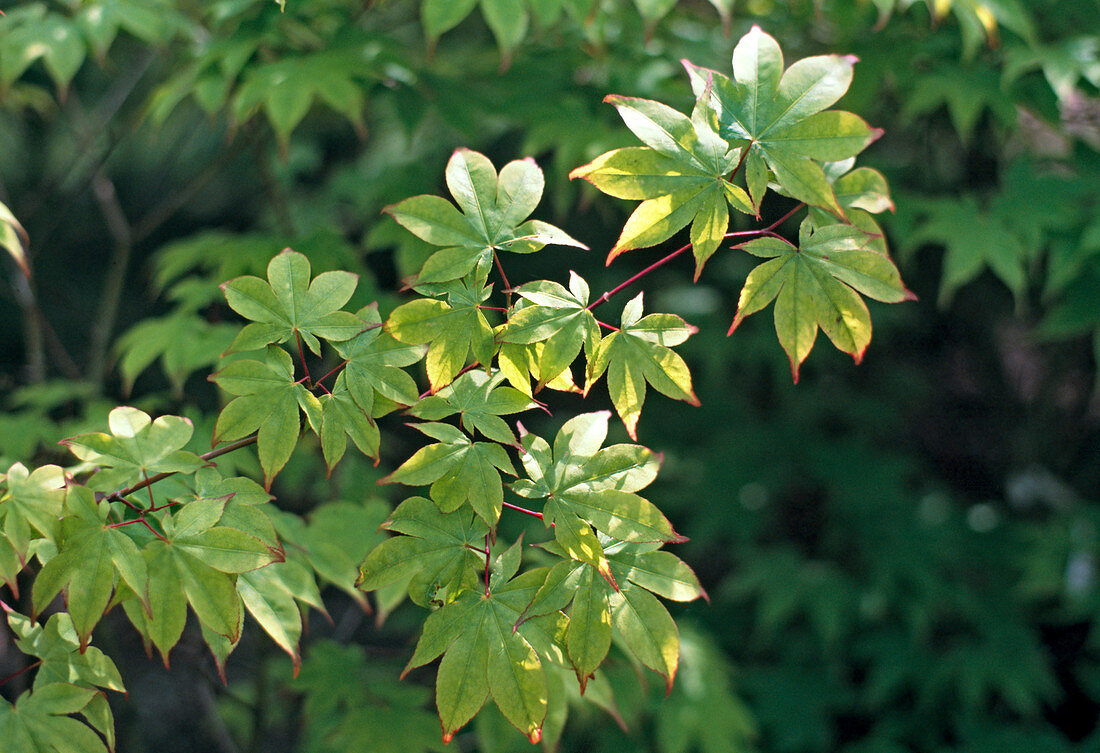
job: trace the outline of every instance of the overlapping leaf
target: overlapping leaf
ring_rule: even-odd
[[[858,363],[870,341],[871,323],[867,307],[857,292],[883,302],[898,302],[913,297],[902,283],[897,269],[887,256],[869,247],[872,236],[854,227],[836,224],[816,229],[808,219],[801,226],[798,247],[778,238],[766,237],[745,243],[740,247],[756,256],[769,258],[750,273],[741,292],[737,314],[730,329],[731,334],[744,318],[776,300],[774,316],[778,338],[790,361],[793,377],[797,382],[799,367],[810,351],[820,327],[839,349],[852,355]]]
[[[446,168],[447,186],[462,212],[442,197],[422,195],[407,199],[385,209],[397,222],[427,242],[444,247],[426,261],[417,278],[419,284],[444,282],[462,277],[476,269],[486,271],[498,249],[527,254],[551,244],[587,248],[559,229],[539,220],[526,220],[540,202],[545,182],[542,172],[531,159],[513,161],[504,166],[498,175],[490,161],[483,154],[460,148],[452,156]]]
[[[644,402],[647,382],[664,395],[698,405],[692,387],[690,374],[686,362],[669,347],[680,344],[697,330],[673,314],[652,314],[642,317],[642,296],[640,292],[623,310],[620,329],[601,340],[588,369],[585,389],[586,393],[605,371],[612,402],[632,438],[636,439],[636,427]]]
[[[853,113],[826,109],[836,103],[849,87],[855,58],[834,55],[810,57],[797,61],[784,71],[783,54],[775,40],[756,26],[738,42],[733,55],[733,80],[720,73],[685,63],[697,98],[708,99],[716,115],[718,134],[734,145],[748,150],[745,162],[751,200],[758,208],[769,170],[789,194],[812,206],[819,206],[843,218],[843,213],[819,163],[852,158],[882,134]]]
[[[615,106],[628,126],[646,146],[614,150],[571,172],[570,178],[585,178],[602,191],[619,198],[642,201],[627,221],[617,242],[608,255],[608,262],[624,251],[659,244],[691,222],[691,239],[696,260],[696,279],[707,259],[716,251],[729,226],[729,207],[750,214],[758,214],[744,189],[726,180],[738,164],[741,152],[718,135],[709,97],[700,97],[691,118],[655,101],[609,95],[605,100]]]
[[[472,434],[474,429],[486,437],[502,444],[515,444],[516,438],[501,416],[520,412],[539,406],[530,397],[511,387],[503,386],[504,374],[500,371],[491,377],[478,369],[463,375],[434,395],[422,399],[408,412],[413,416],[435,422],[458,412],[461,425]]]
[[[524,300],[516,305],[512,314],[500,331],[500,341],[506,344],[531,345],[539,343],[543,345],[538,364],[538,381],[540,386],[564,374],[583,348],[590,361],[600,338],[599,325],[587,306],[590,293],[587,283],[578,275],[571,271],[568,289],[558,283],[544,280],[525,284],[514,290]],[[510,364],[514,370],[522,369],[526,363],[515,360]],[[521,372],[514,377],[518,382],[530,376]]]
[[[235,361],[209,378],[226,391],[238,396],[222,409],[215,427],[213,442],[234,441],[257,431],[257,449],[265,477],[265,488],[269,488],[274,477],[285,464],[297,443],[300,430],[299,407],[320,414],[318,401],[302,384],[295,382],[293,362],[289,354],[276,346],[269,346],[265,362],[250,360]]]
[[[124,406],[112,409],[108,417],[110,433],[93,433],[76,436],[62,442],[81,460],[100,469],[91,482],[98,490],[114,490],[160,472],[193,472],[202,465],[202,460],[195,454],[181,449],[190,441],[194,427],[188,418],[166,415],[152,420],[149,415],[135,408]]]
[[[5,742],[5,750],[14,753],[39,753],[43,751],[55,751],[59,753],[107,753],[108,749],[101,738],[87,726],[70,716],[78,713],[83,714],[92,724],[94,699],[102,697],[99,691],[71,684],[54,682],[26,691],[12,705],[0,698],[0,732]]]
[[[543,521],[548,527],[553,525],[555,538],[569,557],[596,567],[608,580],[612,578],[607,558],[592,527],[620,541],[682,541],[668,521],[652,503],[635,493],[653,481],[660,459],[644,447],[622,444],[600,449],[607,434],[609,412],[581,414],[567,422],[558,433],[552,450],[547,441],[528,433],[521,439],[524,449],[523,464],[529,478],[516,481],[511,487],[517,494],[530,499],[546,498],[542,511]]]
[[[16,644],[23,653],[41,660],[34,679],[34,687],[56,682],[67,683],[89,687],[98,687],[125,693],[123,681],[113,661],[97,648],[81,644],[70,615],[64,612],[54,613],[44,624],[32,622],[29,618],[11,611],[8,615],[8,623],[16,637]]]
[[[676,601],[690,601],[706,595],[691,569],[672,553],[657,550],[654,544],[609,543],[605,550],[613,580],[609,581],[588,563],[566,560],[552,567],[527,609],[524,618],[570,608],[566,640],[568,654],[582,688],[607,655],[615,628],[624,643],[644,665],[663,675],[670,688],[676,672],[679,653],[679,641],[675,626],[667,612],[648,592]],[[564,555],[554,544],[546,546],[552,552]]]
[[[410,579],[409,594],[414,601],[425,606],[431,603],[447,603],[464,591],[478,588],[478,575],[484,565],[485,538],[489,531],[488,526],[467,508],[448,513],[443,513],[435,503],[422,497],[411,497],[398,506],[385,524],[385,528],[399,534],[382,542],[369,553],[361,565],[357,586],[366,591],[376,590],[390,584]]]
[[[267,282],[251,275],[235,278],[221,286],[229,305],[239,314],[252,322],[244,327],[230,346],[230,350],[241,351],[259,349],[269,344],[300,340],[315,353],[320,353],[319,338],[337,342],[347,340],[359,333],[365,325],[353,314],[339,309],[350,299],[356,288],[358,277],[349,271],[326,271],[310,281],[310,261],[302,254],[286,249],[272,259],[267,268]]]
[[[0,575],[17,596],[19,592],[16,577],[24,567],[32,538],[43,536],[55,541],[58,533],[58,521],[61,516],[65,494],[66,479],[63,469],[55,465],[40,466],[30,473],[21,463],[15,463],[1,479],[5,488],[0,494],[0,518],[3,534],[0,538]]]
[[[466,724],[491,697],[507,720],[534,742],[539,742],[548,704],[548,689],[544,661],[561,663],[565,660],[562,648],[566,619],[560,612],[528,620],[517,626],[521,613],[545,578],[545,570],[533,570],[483,592],[467,592],[429,616],[413,656],[406,670],[423,665],[442,655],[436,681],[436,699],[445,741],[450,741],[457,730]]]
[[[493,331],[479,307],[488,297],[491,289],[476,281],[445,285],[447,302],[431,298],[421,298],[402,305],[392,312],[385,325],[385,331],[398,341],[407,345],[428,345],[426,366],[431,389],[436,391],[449,384],[465,365],[471,352],[476,361],[484,365],[491,362],[496,346]]]
[[[443,512],[452,512],[468,502],[480,518],[494,528],[499,518],[503,501],[503,490],[500,471],[515,476],[515,470],[502,446],[494,442],[474,442],[460,430],[447,424],[435,423],[422,423],[414,427],[438,441],[419,450],[396,470],[379,483],[400,483],[417,486],[431,484],[430,496]]]
[[[346,362],[342,374],[352,398],[364,413],[373,414],[376,394],[400,405],[413,405],[419,399],[419,391],[414,379],[401,368],[412,365],[423,358],[427,351],[426,347],[420,344],[412,345],[398,341],[383,331],[376,303],[359,310],[357,316],[364,324],[364,330],[347,341],[335,344],[335,349]]]

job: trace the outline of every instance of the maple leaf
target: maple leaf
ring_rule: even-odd
[[[547,498],[541,513],[546,527],[554,526],[554,537],[571,558],[592,565],[611,581],[612,576],[603,548],[592,527],[615,539],[629,541],[683,541],[656,507],[635,492],[647,486],[655,477],[660,458],[646,448],[624,444],[601,448],[608,429],[609,411],[578,415],[562,426],[552,448],[546,441],[532,434],[525,434],[521,440],[525,451],[522,461],[529,478],[517,481],[510,486],[518,495],[531,499]]]
[[[808,219],[801,225],[798,246],[774,237],[760,238],[738,246],[754,255],[770,259],[750,272],[740,295],[737,313],[728,333],[733,332],[744,318],[776,300],[774,315],[778,338],[790,361],[793,378],[797,382],[800,365],[811,350],[820,326],[838,349],[851,354],[858,363],[871,339],[870,315],[858,292],[883,302],[897,302],[914,298],[902,283],[896,267],[886,255],[868,247],[871,237],[858,228],[837,224],[815,229]]]
[[[538,220],[525,221],[541,200],[545,182],[541,171],[531,158],[506,163],[498,175],[491,162],[482,154],[466,149],[457,149],[445,168],[448,189],[463,212],[441,197],[426,195],[412,197],[385,209],[398,223],[425,241],[445,248],[433,254],[424,264],[416,280],[417,284],[435,283],[458,279],[476,269],[486,271],[498,249],[517,253],[532,253],[550,244],[588,248],[558,228]]]
[[[434,502],[422,497],[412,497],[399,504],[382,527],[401,534],[387,539],[371,550],[361,565],[356,586],[365,591],[377,590],[393,583],[411,580],[409,588],[410,597],[417,603],[427,606],[432,603],[445,603],[464,591],[478,588],[478,570],[484,564],[485,538],[489,531],[487,524],[466,508],[444,514]]]
[[[832,55],[803,58],[784,70],[783,54],[777,42],[756,25],[738,43],[733,54],[733,78],[683,61],[697,98],[708,99],[716,117],[718,134],[732,145],[748,150],[744,157],[749,192],[754,207],[758,207],[766,189],[768,170],[791,195],[811,206],[819,206],[842,218],[843,212],[819,162],[843,160],[856,155],[883,133],[850,112],[826,109],[838,101],[850,85],[855,57]]]
[[[230,308],[253,322],[243,328],[230,346],[230,351],[246,351],[262,348],[269,344],[293,341],[303,342],[315,354],[321,353],[318,338],[334,341],[348,340],[363,330],[365,324],[352,313],[339,310],[353,295],[359,276],[347,271],[327,271],[310,280],[311,267],[307,257],[288,248],[270,260],[267,269],[267,282],[251,275],[239,277],[221,285]]]
[[[442,655],[436,682],[436,700],[443,728],[443,740],[447,741],[478,712],[490,696],[508,721],[535,743],[539,741],[547,709],[548,688],[544,662],[564,663],[562,644],[567,619],[559,612],[527,620],[517,626],[521,614],[545,578],[545,569],[536,569],[492,586],[482,593],[469,591],[430,615],[406,671],[427,663]]]
[[[571,172],[570,179],[584,178],[602,191],[618,198],[643,200],[627,221],[619,238],[607,257],[608,263],[624,251],[659,244],[690,223],[697,279],[706,261],[717,249],[728,227],[728,206],[749,214],[757,214],[748,195],[724,177],[733,171],[739,160],[740,149],[734,149],[715,132],[716,121],[707,96],[700,98],[690,118],[659,102],[611,95],[604,99],[616,107],[626,124],[646,146],[614,150]]]
[[[488,524],[495,527],[503,505],[503,491],[500,472],[516,475],[507,454],[499,444],[487,442],[473,442],[460,430],[447,424],[437,423],[416,424],[414,428],[439,441],[419,450],[395,471],[379,481],[379,483],[401,483],[411,485],[431,484],[430,495],[443,512],[452,512],[468,501],[477,514]]]
[[[516,438],[501,416],[517,413],[540,406],[533,399],[516,389],[502,385],[505,375],[499,371],[492,376],[480,371],[472,371],[463,375],[434,395],[425,397],[408,411],[412,415],[432,422],[459,413],[461,426],[468,430],[475,429],[488,438],[503,444],[515,444]]]
[[[651,314],[642,318],[642,294],[640,293],[625,306],[621,318],[621,328],[601,340],[588,367],[585,394],[605,371],[612,401],[631,438],[637,440],[636,427],[644,402],[647,382],[660,392],[671,398],[685,401],[697,406],[699,402],[692,389],[690,374],[686,362],[668,347],[680,344],[697,331],[681,318],[671,314]]]

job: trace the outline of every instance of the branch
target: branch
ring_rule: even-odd
[[[97,385],[101,384],[106,372],[111,337],[116,321],[133,244],[133,236],[131,226],[121,207],[114,184],[103,171],[99,169],[93,177],[92,188],[109,233],[114,243],[99,301],[99,308],[90,332],[88,371],[88,379]]]
[[[585,308],[590,311],[602,303],[606,301],[619,292],[663,265],[671,261],[693,247],[690,243],[666,256],[642,270],[611,290],[604,293]]]

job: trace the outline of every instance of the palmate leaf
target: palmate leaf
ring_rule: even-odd
[[[433,392],[449,384],[465,365],[471,352],[477,362],[485,365],[490,363],[496,348],[493,331],[480,308],[481,303],[488,298],[491,290],[480,281],[453,282],[442,286],[447,302],[431,298],[421,298],[402,305],[393,311],[385,324],[385,331],[396,340],[407,345],[428,345],[426,365],[430,385]]]
[[[409,593],[414,602],[427,606],[432,603],[446,603],[463,591],[478,588],[478,574],[485,562],[485,540],[490,528],[467,508],[448,513],[441,512],[435,503],[422,497],[411,497],[400,504],[383,526],[400,535],[387,539],[371,550],[361,565],[357,587],[365,591],[375,590],[410,579]]]
[[[644,402],[647,382],[664,395],[699,406],[699,402],[694,394],[687,364],[669,347],[680,344],[697,331],[680,317],[670,314],[651,314],[642,318],[642,295],[640,292],[623,310],[620,329],[601,340],[588,369],[585,388],[585,394],[605,371],[612,401],[631,438],[637,440],[636,427]]]
[[[553,226],[537,220],[525,221],[541,200],[545,182],[542,172],[531,158],[505,164],[499,175],[489,160],[482,154],[466,149],[457,149],[445,168],[448,189],[463,212],[441,197],[425,195],[412,197],[384,209],[401,225],[425,241],[445,248],[429,257],[417,277],[417,284],[439,283],[460,278],[477,269],[486,271],[498,249],[527,254],[538,251],[548,244],[565,245],[588,248]]]
[[[230,346],[231,351],[259,350],[269,344],[300,340],[313,352],[320,354],[319,338],[338,342],[347,340],[359,333],[365,326],[353,313],[339,310],[353,296],[359,276],[347,271],[327,271],[310,280],[311,267],[307,257],[290,249],[286,249],[271,260],[267,269],[267,282],[255,276],[242,276],[224,283],[221,287],[231,308],[252,323],[243,328]]]
[[[144,609],[149,609],[149,576],[146,563],[138,546],[121,528],[111,526],[107,521],[108,504],[96,504],[92,490],[83,486],[74,486],[69,490],[66,501],[67,516],[61,519],[57,554],[47,561],[35,580],[32,591],[35,614],[41,612],[60,591],[64,590],[67,609],[82,649],[88,645],[92,630],[104,613],[120,580],[128,586]]]
[[[406,672],[442,656],[436,680],[436,699],[445,743],[479,711],[488,698],[492,698],[506,719],[534,743],[539,741],[547,709],[549,689],[543,662],[564,663],[563,643],[566,619],[560,612],[534,618],[518,624],[521,613],[545,578],[545,569],[527,572],[499,586],[493,586],[486,592],[468,591],[429,616]]]
[[[778,338],[790,361],[793,378],[797,383],[800,364],[811,351],[819,326],[838,348],[860,361],[871,337],[871,320],[865,304],[856,291],[883,302],[899,302],[913,297],[902,283],[898,271],[889,257],[869,247],[871,236],[855,227],[837,224],[815,229],[808,219],[801,226],[798,247],[778,238],[760,238],[739,246],[754,255],[770,259],[750,272],[741,293],[737,314],[730,328],[731,334],[744,318],[776,300],[774,318]]]
[[[478,370],[466,373],[438,392],[419,401],[409,412],[413,416],[435,422],[458,412],[462,427],[471,433],[476,430],[488,438],[503,444],[515,444],[516,439],[512,431],[500,416],[513,414],[540,406],[535,401],[517,389],[501,385],[505,375],[501,371],[492,376]]]
[[[219,509],[191,502],[175,516],[159,518],[165,536],[151,540],[141,549],[149,577],[148,610],[132,599],[121,600],[127,615],[142,635],[158,649],[167,667],[171,648],[178,642],[183,630],[189,604],[204,629],[223,636],[233,644],[239,639],[243,618],[242,600],[236,585],[236,576],[284,559],[283,553],[255,536],[220,523]]]
[[[624,444],[601,448],[608,429],[609,411],[579,415],[567,422],[558,433],[552,450],[547,441],[528,433],[521,439],[525,452],[521,460],[529,478],[516,481],[511,487],[518,495],[531,499],[547,498],[541,512],[547,528],[553,525],[556,540],[569,557],[593,566],[608,580],[613,580],[604,548],[594,533],[593,528],[619,541],[682,541],[669,522],[651,502],[634,493],[654,481],[660,458],[644,447]]]
[[[589,564],[568,560],[559,563],[551,569],[526,610],[524,618],[570,608],[566,640],[568,655],[583,690],[592,674],[605,658],[611,645],[613,630],[617,630],[623,642],[644,665],[664,676],[670,689],[676,672],[679,653],[679,638],[674,624],[668,613],[648,592],[676,601],[690,601],[706,595],[691,569],[672,553],[657,550],[655,544],[631,544],[609,541],[605,551],[614,580],[610,582]],[[554,554],[565,555],[555,544],[545,547]]]
[[[8,615],[8,623],[17,638],[16,643],[22,653],[42,660],[34,677],[34,687],[56,682],[108,689],[125,693],[125,688],[117,668],[112,660],[97,648],[89,646],[82,647],[69,614],[61,612],[51,615],[45,625],[33,622],[27,617],[11,611]]]
[[[355,314],[365,324],[365,329],[350,339],[333,345],[337,352],[346,362],[342,375],[346,381],[347,388],[355,402],[366,414],[373,415],[376,394],[400,405],[414,405],[419,398],[419,390],[414,379],[402,368],[414,364],[423,359],[429,348],[420,344],[412,345],[398,341],[383,331],[376,304],[370,304]]]
[[[297,443],[300,431],[299,408],[321,414],[321,407],[316,398],[301,384],[294,379],[294,366],[290,355],[277,346],[268,346],[265,362],[250,360],[235,361],[209,377],[227,392],[237,396],[220,413],[215,427],[212,443],[237,440],[257,431],[257,450],[265,478],[265,489],[269,489],[274,477],[286,463]]]
[[[732,145],[749,150],[745,162],[752,201],[757,208],[763,195],[763,170],[768,169],[789,194],[811,206],[818,206],[842,218],[844,214],[819,162],[843,160],[856,155],[883,133],[869,127],[861,118],[849,112],[828,110],[849,88],[855,58],[834,55],[805,58],[784,69],[783,55],[777,42],[756,26],[738,42],[733,55],[733,80],[721,73],[685,63],[696,97],[708,100],[716,116],[718,134]]]
[[[63,469],[55,465],[40,466],[30,473],[22,463],[15,463],[0,479],[4,488],[0,495],[0,518],[3,534],[0,540],[0,577],[18,594],[16,575],[23,569],[28,553],[31,540],[41,535],[55,541],[59,531],[57,522],[61,516],[65,497],[66,478]]]
[[[339,374],[332,390],[320,398],[322,410],[321,427],[319,435],[326,467],[330,471],[343,456],[349,437],[361,451],[369,457],[377,458],[380,444],[380,432],[372,417],[353,398],[347,386],[346,371]]]
[[[564,374],[583,348],[591,361],[600,338],[599,326],[594,316],[587,307],[590,293],[588,284],[578,275],[570,270],[570,281],[568,289],[558,283],[544,280],[526,284],[514,289],[523,300],[515,305],[512,314],[500,331],[500,341],[505,344],[526,345],[543,344],[537,366],[539,386],[551,381]],[[529,364],[514,359],[510,364],[512,369],[519,372],[512,377],[517,381],[526,379],[531,375],[519,371]]]
[[[626,223],[618,240],[608,255],[608,262],[627,250],[655,245],[666,240],[690,223],[697,279],[707,259],[714,253],[727,230],[729,221],[728,206],[748,214],[758,214],[746,192],[726,179],[738,163],[740,151],[718,136],[708,97],[700,98],[691,118],[655,101],[609,95],[605,100],[616,107],[627,125],[646,146],[614,150],[571,172],[569,178],[584,178],[604,192],[622,199],[642,200]]]
[[[379,481],[379,483],[400,483],[417,486],[431,484],[430,496],[443,512],[452,512],[468,502],[480,518],[494,528],[500,516],[503,500],[503,490],[500,471],[515,476],[514,468],[504,448],[494,442],[473,442],[460,430],[447,424],[435,423],[422,423],[413,427],[439,442],[420,449],[395,471]]]
[[[82,434],[62,441],[79,459],[100,469],[90,482],[97,490],[114,490],[160,472],[194,472],[204,463],[197,455],[180,449],[190,441],[194,427],[188,418],[166,415],[152,420],[149,415],[135,408],[124,406],[113,409],[107,418],[111,434],[101,433]]]
[[[0,698],[0,735],[4,741],[5,750],[14,753],[107,753],[108,749],[101,738],[88,726],[71,717],[72,714],[83,714],[91,724],[95,698],[103,698],[99,691],[71,684],[54,682],[26,691],[12,705]]]

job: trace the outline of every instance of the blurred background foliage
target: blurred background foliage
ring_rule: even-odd
[[[795,387],[766,316],[724,336],[750,261],[719,251],[695,286],[686,260],[653,273],[645,289],[650,309],[677,312],[701,330],[680,350],[692,368],[702,409],[656,399],[639,425],[639,440],[666,456],[652,496],[691,541],[676,550],[696,569],[712,599],[681,608],[682,670],[668,699],[619,653],[600,684],[553,714],[545,737],[564,751],[843,753],[1068,753],[1100,750],[1100,392],[1100,2],[1081,0],[286,0],[25,0],[0,4],[0,197],[27,230],[31,282],[5,257],[0,298],[0,462],[62,462],[57,440],[102,425],[107,409],[124,400],[150,411],[190,414],[207,437],[218,396],[206,379],[234,331],[216,285],[238,274],[262,274],[269,257],[287,245],[309,256],[316,272],[340,267],[360,273],[359,303],[394,307],[400,282],[425,258],[421,243],[379,213],[385,205],[417,193],[438,193],[446,158],[461,144],[487,153],[497,164],[530,154],[547,170],[548,186],[541,214],[595,250],[546,253],[511,264],[511,279],[560,278],[572,267],[604,291],[660,256],[661,250],[632,252],[604,270],[602,261],[630,207],[567,180],[568,170],[633,139],[602,97],[613,92],[688,106],[693,98],[679,60],[727,71],[734,40],[756,23],[777,38],[791,59],[825,51],[858,55],[855,82],[841,105],[887,131],[860,159],[889,177],[897,212],[884,218],[888,240],[917,303],[873,307],[876,337],[859,368],[826,346],[815,349]],[[326,481],[319,452],[293,461],[276,485],[279,506],[308,517],[282,533],[289,540],[327,542],[327,614],[313,613],[296,679],[289,658],[255,629],[229,661],[224,687],[197,634],[187,637],[170,674],[143,657],[138,639],[117,620],[104,622],[96,642],[118,661],[131,696],[118,706],[120,751],[405,751],[442,749],[423,676],[395,681],[413,643],[415,619],[381,601],[369,617],[350,581],[386,510],[374,483],[416,442],[394,421],[380,467],[349,459]],[[451,746],[490,753],[530,748],[492,709]],[[554,395],[555,421],[609,402],[596,394]],[[780,197],[764,204],[767,222],[789,209]],[[0,675],[14,653],[0,637]]]

